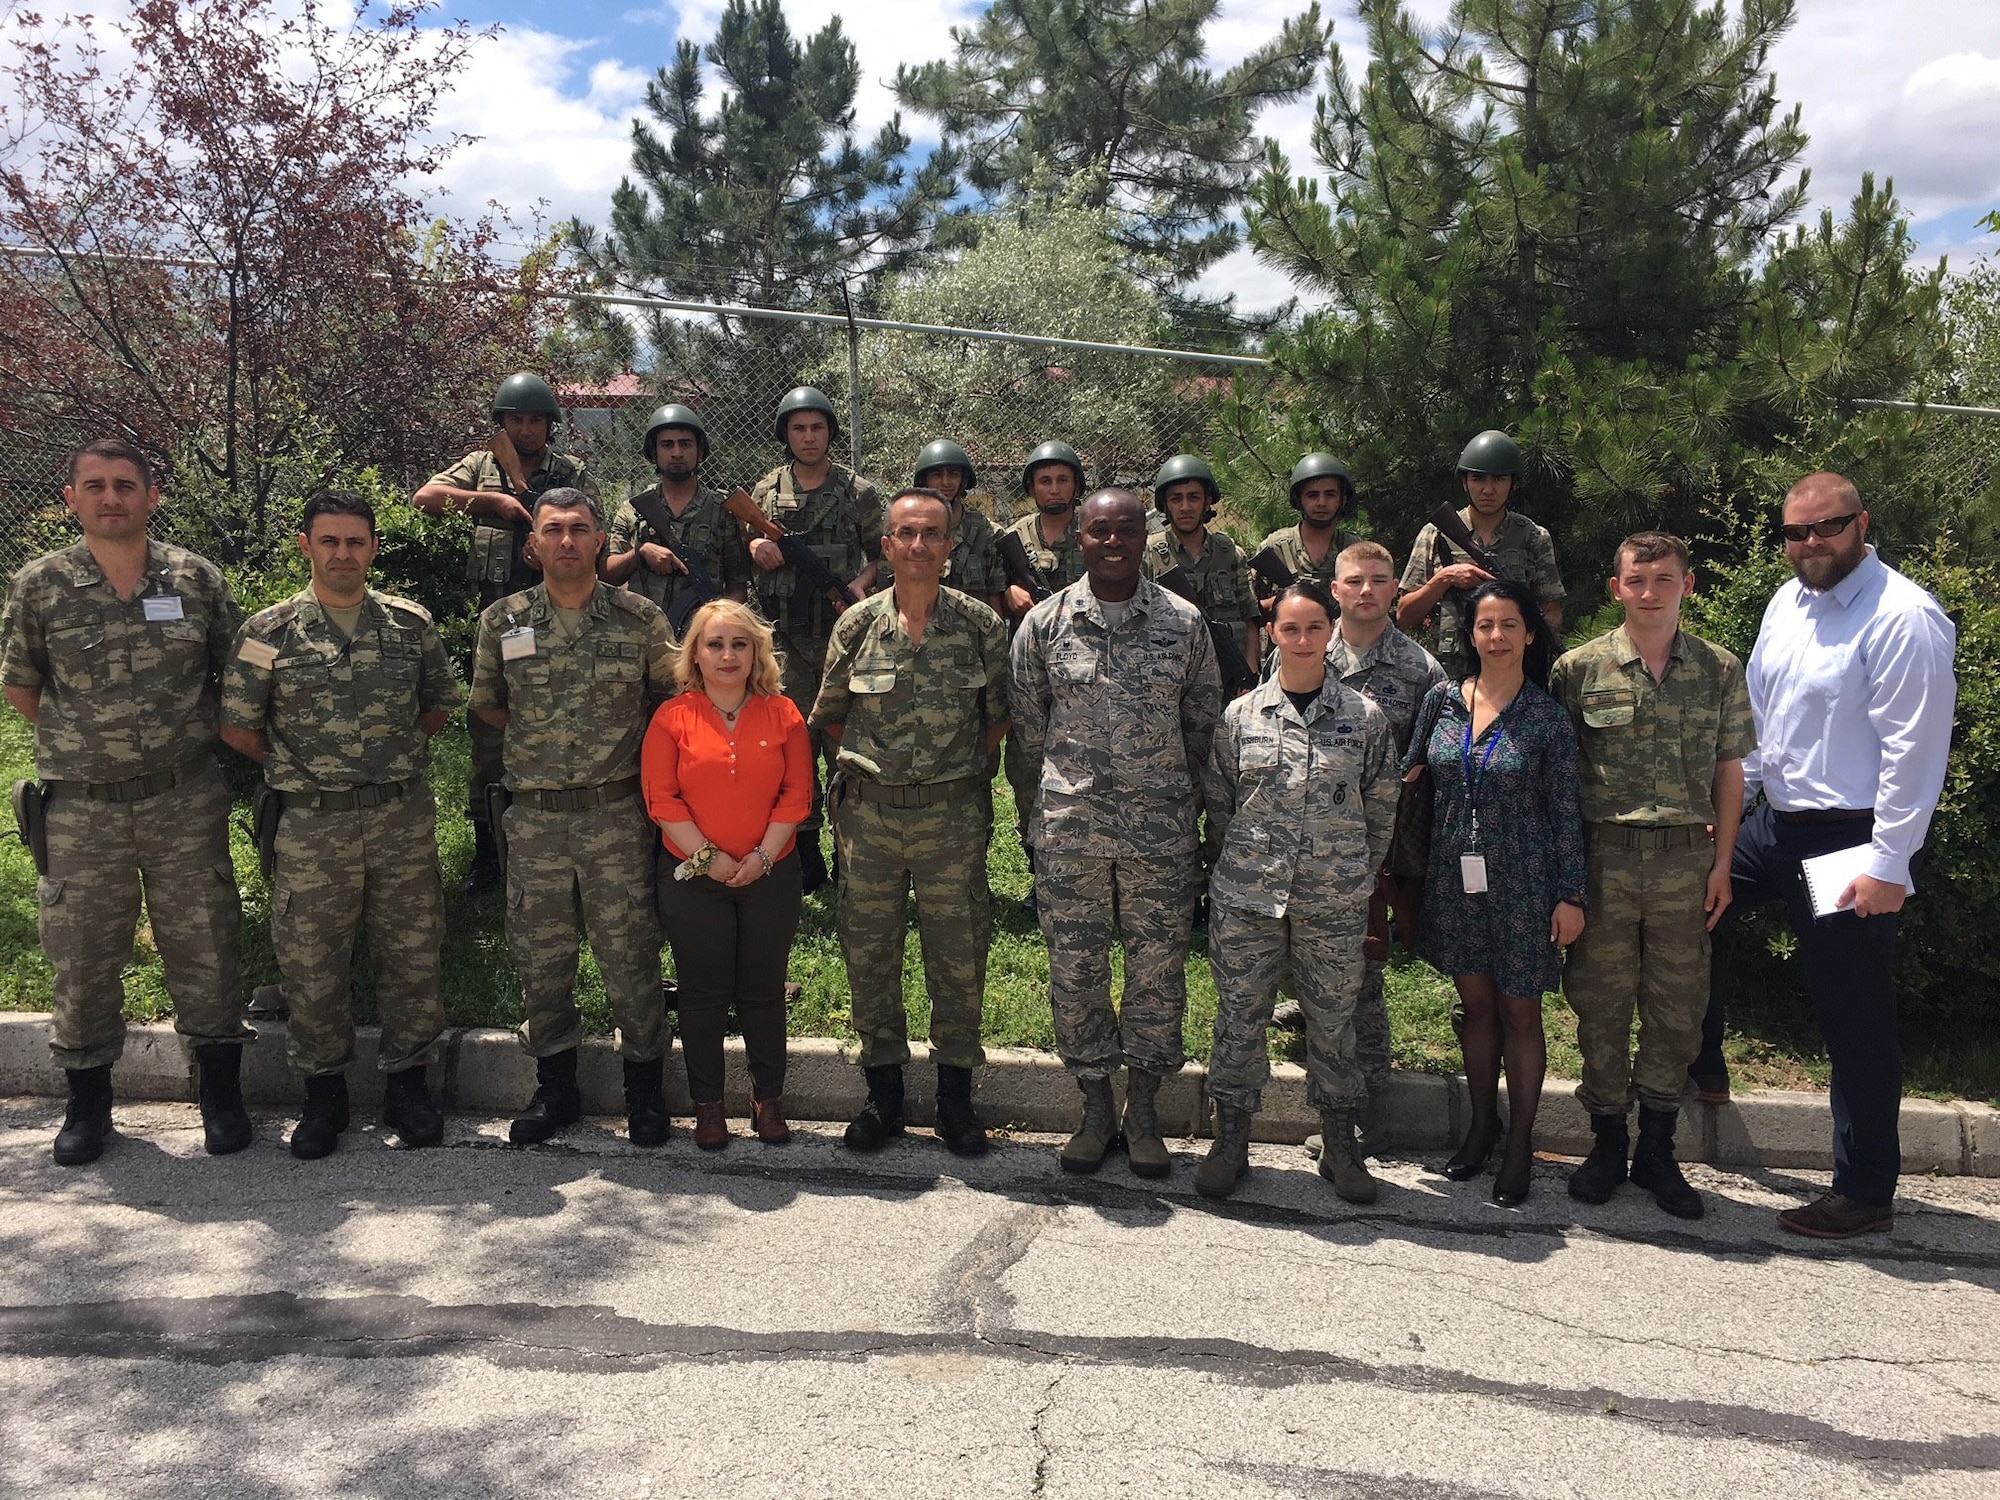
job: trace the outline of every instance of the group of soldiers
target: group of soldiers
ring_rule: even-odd
[[[264,767],[258,825],[303,1111],[289,1144],[302,1159],[332,1152],[348,1122],[352,945],[366,924],[383,1026],[384,1122],[412,1146],[442,1137],[425,1070],[438,1057],[443,897],[426,747],[463,702],[472,734],[470,890],[506,887],[506,939],[522,987],[538,1089],[509,1130],[515,1142],[543,1141],[577,1119],[579,917],[617,1020],[632,1141],[664,1141],[666,1022],[653,888],[661,845],[639,794],[639,746],[651,712],[675,690],[676,623],[717,594],[754,602],[778,637],[785,693],[801,707],[832,778],[798,835],[806,891],[838,878],[838,919],[869,1098],[845,1140],[870,1150],[903,1131],[905,897],[915,892],[940,1079],[938,1133],[955,1152],[984,1151],[986,1130],[972,1107],[991,913],[985,863],[1002,745],[1047,943],[1058,1046],[1083,1095],[1083,1123],[1061,1151],[1065,1169],[1090,1172],[1120,1143],[1141,1176],[1171,1170],[1154,1104],[1160,1082],[1182,1066],[1186,951],[1216,849],[1202,846],[1200,788],[1224,702],[1257,683],[1270,600],[1297,578],[1326,584],[1341,606],[1328,674],[1380,709],[1399,755],[1430,685],[1474,671],[1464,596],[1498,571],[1528,582],[1556,625],[1563,591],[1548,533],[1511,508],[1522,455],[1505,433],[1481,433],[1460,456],[1465,509],[1420,533],[1399,582],[1387,550],[1342,528],[1357,508],[1354,477],[1336,456],[1307,454],[1289,479],[1297,519],[1248,556],[1212,525],[1222,495],[1210,467],[1183,453],[1159,469],[1149,509],[1130,489],[1095,489],[1069,444],[1042,443],[1020,475],[1032,509],[1002,530],[967,500],[978,476],[964,447],[941,438],[918,453],[909,487],[889,496],[831,457],[840,419],[822,392],[794,389],[773,418],[784,458],[745,495],[703,483],[709,440],[698,413],[675,403],[653,413],[642,445],[658,476],[605,515],[595,480],[554,442],[562,412],[547,382],[523,373],[503,383],[493,404],[494,438],[416,490],[415,506],[472,519],[468,577],[483,605],[465,699],[428,613],[366,583],[379,544],[373,510],[355,494],[323,490],[304,507],[308,587],[245,620],[215,566],[147,534],[159,493],[145,455],[120,441],[91,442],[72,457],[65,495],[84,537],[17,574],[0,629],[0,674],[10,701],[35,723],[39,782],[16,794],[37,850],[42,943],[55,972],[52,1049],[70,1084],[57,1161],[93,1161],[111,1132],[111,1068],[123,1049],[122,977],[144,885],[179,1029],[194,1045],[207,1150],[240,1151],[253,1135],[240,1093],[239,901],[214,735]],[[1346,1161],[1389,1077],[1388,1027],[1379,955],[1344,1008],[1365,1093],[1327,1116],[1327,1157]],[[1124,946],[1123,1002],[1111,1002],[1113,941]],[[830,806],[837,865],[823,866],[819,828]],[[1122,1119],[1111,1086],[1127,1070]]]

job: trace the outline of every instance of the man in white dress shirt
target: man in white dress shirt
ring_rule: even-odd
[[[1808,991],[1831,1058],[1835,1169],[1831,1192],[1778,1216],[1782,1227],[1811,1237],[1840,1239],[1891,1229],[1900,1158],[1898,1130],[1902,1075],[1893,969],[1896,928],[1945,775],[1955,698],[1955,628],[1934,597],[1882,562],[1866,541],[1869,519],[1852,482],[1826,471],[1799,480],[1785,500],[1782,529],[1795,576],[1768,605],[1746,673],[1759,744],[1745,763],[1747,808],[1761,790],[1765,801],[1745,818],[1732,865],[1733,902],[1716,935],[1703,1053],[1689,1069],[1705,1096],[1726,1095],[1727,1075],[1721,1052],[1728,964],[1727,931],[1745,909],[1782,899],[1788,908]],[[1843,885],[1834,915],[1815,919],[1800,861],[1866,845],[1865,869]]]

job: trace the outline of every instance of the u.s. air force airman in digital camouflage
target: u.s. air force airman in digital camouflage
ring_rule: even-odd
[[[800,386],[787,394],[777,408],[774,430],[787,451],[787,460],[761,478],[751,493],[762,511],[784,529],[802,537],[854,601],[866,597],[872,586],[880,553],[881,499],[874,485],[830,458],[831,445],[839,438],[839,420],[831,401],[816,388]],[[786,696],[809,718],[821,684],[824,662],[838,607],[819,590],[800,590],[797,569],[785,562],[779,543],[761,536],[750,542],[754,602],[776,633]],[[829,879],[820,844],[824,799],[816,794],[812,811],[796,831],[802,890],[810,895]],[[815,762],[831,761],[832,749],[823,735],[813,732]]]
[[[240,903],[228,840],[229,799],[213,754],[220,674],[241,615],[220,570],[192,552],[148,539],[147,522],[160,497],[145,456],[125,442],[101,439],[73,454],[63,498],[81,523],[84,541],[36,559],[16,573],[0,628],[0,675],[8,701],[34,723],[39,791],[17,790],[47,827],[38,888],[40,938],[54,972],[51,1050],[68,1079],[69,1107],[53,1148],[56,1162],[76,1166],[98,1158],[111,1129],[111,1067],[123,1053],[123,970],[130,958],[143,894],[179,1030],[198,1058],[206,1150],[221,1155],[248,1146],[253,1132],[239,1093],[241,1044],[255,1036],[243,1023],[238,951]]]
[[[509,805],[504,818],[508,946],[526,998],[525,1047],[538,1061],[535,1100],[510,1126],[515,1143],[538,1143],[578,1120],[581,1104],[576,1071],[584,1024],[573,996],[579,955],[577,920],[581,913],[620,1033],[630,1137],[636,1145],[660,1144],[670,1128],[661,1086],[668,1044],[660,981],[660,934],[654,899],[654,860],[660,841],[640,798],[639,752],[652,710],[674,692],[675,646],[664,613],[648,599],[599,581],[595,567],[605,539],[596,499],[576,489],[555,489],[536,498],[534,542],[545,582],[488,607],[481,615],[469,707],[504,732]]]
[[[539,571],[526,550],[534,497],[550,488],[569,487],[597,496],[596,484],[576,458],[555,451],[552,440],[562,414],[554,389],[539,376],[524,372],[509,376],[497,390],[490,413],[496,430],[494,446],[476,449],[426,482],[411,498],[414,506],[433,514],[464,511],[473,519],[467,574],[482,608],[536,583]],[[467,720],[471,754],[467,812],[475,833],[475,854],[464,888],[471,893],[498,889],[502,880],[493,833],[488,824],[486,787],[504,781],[500,734],[475,715]],[[494,449],[504,434],[521,468],[518,484]]]
[[[1570,1179],[1569,1192],[1582,1202],[1603,1203],[1627,1177],[1628,1109],[1637,1097],[1641,1129],[1629,1175],[1671,1215],[1698,1219],[1705,1207],[1674,1161],[1674,1135],[1685,1072],[1700,1050],[1709,968],[1709,932],[1731,901],[1731,862],[1742,812],[1745,759],[1757,742],[1743,666],[1734,655],[1679,628],[1681,606],[1694,584],[1685,543],[1664,533],[1640,533],[1619,544],[1610,592],[1625,606],[1626,623],[1561,657],[1551,672],[1550,693],[1570,713],[1579,741],[1579,799],[1589,835],[1589,925],[1568,958],[1563,992],[1577,1015],[1584,1074],[1577,1100],[1590,1112],[1596,1144]],[[1640,1028],[1636,1058],[1629,1041],[1635,1004]]]
[[[420,605],[366,588],[367,571],[379,547],[373,508],[352,492],[320,491],[306,501],[300,542],[313,568],[309,587],[248,619],[238,634],[224,677],[221,734],[232,747],[263,765],[267,794],[278,800],[271,897],[271,931],[290,1015],[289,1062],[305,1081],[307,1103],[289,1144],[295,1157],[314,1160],[334,1150],[350,1114],[345,1072],[355,1057],[350,970],[357,927],[367,925],[382,1028],[379,1062],[385,1079],[383,1118],[409,1146],[434,1145],[442,1138],[443,1121],[428,1095],[426,1069],[437,1057],[445,1021],[440,991],[443,895],[435,838],[436,805],[424,775],[431,736],[444,727],[461,694],[431,617]]]
[[[1031,609],[1013,639],[1010,702],[1021,751],[1038,773],[1031,840],[1036,851],[1040,923],[1050,951],[1051,995],[1058,1049],[1085,1096],[1084,1120],[1061,1153],[1065,1170],[1094,1171],[1117,1135],[1110,1075],[1127,1066],[1128,1101],[1123,1131],[1131,1166],[1142,1176],[1164,1176],[1172,1169],[1154,1110],[1159,1083],[1184,1063],[1185,960],[1196,896],[1194,786],[1207,759],[1223,695],[1207,628],[1194,608],[1141,576],[1146,512],[1130,491],[1111,489],[1092,494],[1077,516],[1087,576]],[[1121,1007],[1112,1009],[1110,955],[1115,927],[1126,952]]]
[[[1308,1098],[1320,1114],[1324,1141],[1320,1171],[1348,1201],[1373,1202],[1377,1190],[1357,1148],[1354,1119],[1367,1090],[1356,1056],[1355,1007],[1363,981],[1368,899],[1388,847],[1399,785],[1393,735],[1383,711],[1328,670],[1333,604],[1323,588],[1308,579],[1278,594],[1272,630],[1281,657],[1277,673],[1224,711],[1204,777],[1209,814],[1219,827],[1222,851],[1210,882],[1210,953],[1219,998],[1207,1090],[1217,1108],[1215,1142],[1196,1179],[1200,1192],[1226,1196],[1246,1168],[1250,1125],[1269,1074],[1267,1031],[1281,974],[1289,968],[1306,1019]]]
[[[700,416],[684,404],[666,404],[653,411],[642,444],[643,456],[657,469],[657,482],[644,485],[616,507],[608,529],[608,554],[603,570],[604,581],[644,594],[683,626],[698,604],[718,595],[747,601],[751,565],[741,522],[727,511],[725,492],[700,484],[699,467],[708,457],[709,441]]]
[[[971,1102],[972,1071],[986,1060],[980,1038],[991,915],[986,856],[992,826],[991,763],[1008,718],[1006,627],[988,606],[938,582],[950,545],[950,509],[930,491],[898,495],[884,519],[884,554],[896,571],[893,588],[848,611],[836,624],[813,722],[839,745],[831,801],[842,872],[838,922],[869,1098],[844,1137],[852,1148],[872,1151],[903,1130],[903,1067],[910,1057],[903,980],[908,894],[914,889],[931,1015],[931,1054],[938,1066],[936,1134],[957,1155],[983,1154],[988,1138]]]

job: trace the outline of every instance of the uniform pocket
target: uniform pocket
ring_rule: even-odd
[[[37,879],[37,893],[38,905],[45,911],[63,906],[67,881],[62,879],[43,876]]]
[[[850,673],[848,684],[849,692],[858,695],[874,695],[885,694],[893,690],[898,674],[893,670],[868,670],[856,669]]]
[[[1633,721],[1636,704],[1635,694],[1630,689],[1611,689],[1584,692],[1581,698],[1584,721],[1588,728],[1602,729],[1629,725]]]
[[[67,686],[82,688],[108,685],[107,654],[105,647],[105,629],[100,623],[52,631],[47,639],[52,672],[57,681]]]

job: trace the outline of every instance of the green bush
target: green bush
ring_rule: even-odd
[[[1918,893],[1906,909],[1898,947],[1898,979],[1904,993],[1905,1015],[1916,1030],[1938,1036],[1993,1033],[2000,990],[2000,946],[1991,937],[2000,927],[2000,883],[1993,878],[1993,850],[2000,841],[2000,563],[1953,561],[1950,537],[1941,537],[1928,549],[1894,561],[1899,570],[1936,596],[1957,625],[1957,711],[1946,781],[1929,833],[1926,862],[1917,875]],[[1792,574],[1781,548],[1765,537],[1751,542],[1735,565],[1708,565],[1688,615],[1691,628],[1748,659],[1767,600]],[[1781,922],[1769,915],[1747,930],[1765,939],[1742,942],[1743,964],[1757,977],[1795,990],[1796,978],[1773,965],[1792,946]]]

